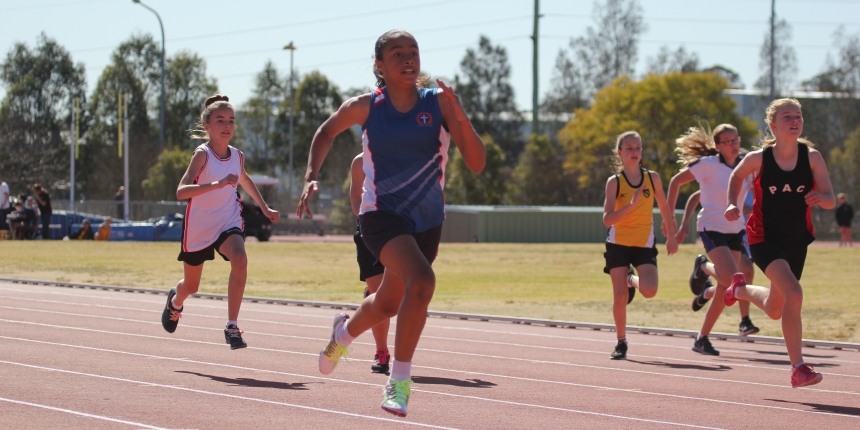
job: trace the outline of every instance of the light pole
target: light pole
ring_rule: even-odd
[[[292,202],[294,177],[293,164],[294,129],[294,91],[293,84],[294,78],[293,74],[294,66],[294,54],[296,47],[292,41],[288,45],[284,46],[283,50],[290,50],[289,99],[289,157],[288,174],[290,179],[289,186],[289,200],[291,204]]]
[[[161,60],[161,87],[160,110],[159,116],[160,126],[160,136],[159,134],[161,148],[163,148],[165,143],[165,63],[165,41],[163,24],[159,14],[155,10],[138,0],[131,0],[135,3],[140,5],[154,13],[158,20],[160,26],[162,39]]]

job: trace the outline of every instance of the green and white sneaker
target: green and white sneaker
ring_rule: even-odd
[[[383,410],[400,417],[406,417],[407,413],[407,404],[411,392],[410,385],[414,382],[411,380],[397,381],[389,378],[383,392],[383,401],[381,406]]]
[[[337,331],[350,317],[344,313],[340,313],[335,316],[332,334],[329,342],[325,348],[319,353],[319,369],[322,374],[327,375],[331,373],[337,365],[340,358],[343,357],[347,362],[347,356],[350,351],[349,349],[339,344],[336,340],[336,335]]]

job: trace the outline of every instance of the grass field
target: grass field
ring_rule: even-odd
[[[430,309],[591,322],[612,323],[610,281],[603,271],[603,244],[442,244],[435,266],[438,286]],[[182,264],[176,261],[178,243],[98,242],[0,242],[0,276],[169,289],[182,277]],[[250,263],[246,295],[355,303],[359,302],[364,285],[359,282],[354,245],[345,243],[249,243],[247,247]],[[860,342],[860,300],[858,296],[858,249],[810,248],[802,285],[805,293],[803,312],[804,338]],[[700,246],[684,245],[676,256],[666,257],[664,247],[659,246],[660,288],[656,298],[644,301],[639,295],[628,308],[628,324],[696,330],[700,327],[704,312],[694,313],[690,310],[691,294],[687,285],[693,259],[701,250]],[[229,264],[220,259],[206,264],[201,292],[225,293]],[[754,308],[751,316],[765,335],[781,336],[780,322],[771,320]],[[726,309],[715,330],[736,333],[739,315],[736,307]],[[758,271],[755,280],[758,285],[767,279]]]

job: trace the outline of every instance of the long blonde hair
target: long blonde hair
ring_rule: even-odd
[[[628,138],[634,137],[638,139],[642,144],[642,139],[640,134],[635,131],[626,131],[617,136],[616,141],[615,149],[613,157],[613,167],[617,173],[623,170],[623,161],[618,153],[624,140]],[[642,166],[642,159],[640,159],[640,166]]]
[[[216,110],[222,108],[228,108],[233,109],[233,106],[229,103],[229,99],[226,95],[220,94],[216,94],[207,98],[204,103],[204,109],[201,113],[197,123],[193,129],[189,131],[190,136],[192,139],[205,140],[209,140],[209,136],[204,127],[204,124],[208,123],[212,113]]]
[[[793,105],[800,109],[801,109],[801,104],[797,99],[791,98],[784,98],[773,100],[766,109],[765,116],[765,120],[768,125],[766,132],[761,142],[761,148],[772,145],[776,142],[775,136],[771,127],[770,124],[775,121],[778,109],[787,105]],[[803,138],[798,138],[797,142],[806,145],[811,148],[814,147],[813,143],[807,139]]]
[[[716,143],[722,134],[728,131],[738,132],[737,128],[730,124],[721,124],[712,130],[705,130],[710,128],[706,121],[704,127],[701,123],[696,127],[690,127],[686,133],[681,135],[676,141],[677,148],[674,150],[679,156],[679,162],[682,166],[686,166],[702,157],[717,155]]]

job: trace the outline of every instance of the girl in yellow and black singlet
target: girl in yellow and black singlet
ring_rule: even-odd
[[[604,271],[611,276],[614,291],[613,310],[618,342],[611,357],[615,359],[625,359],[627,350],[626,331],[626,307],[633,299],[637,288],[644,298],[655,297],[658,283],[655,241],[653,223],[653,208],[656,201],[664,220],[671,220],[664,225],[667,235],[667,254],[672,255],[677,251],[678,246],[674,238],[676,228],[672,212],[667,203],[659,175],[642,167],[642,140],[636,131],[628,131],[618,136],[616,143],[616,163],[619,168],[618,172],[607,180],[603,217],[605,225],[609,228],[605,254],[606,264]]]

